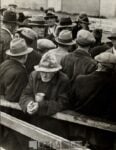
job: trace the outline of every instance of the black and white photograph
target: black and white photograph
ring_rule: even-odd
[[[116,150],[116,0],[0,0],[0,150]]]

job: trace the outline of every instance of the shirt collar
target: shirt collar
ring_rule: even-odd
[[[113,46],[113,53],[116,57],[116,50]]]

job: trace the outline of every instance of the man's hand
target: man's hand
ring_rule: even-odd
[[[37,112],[39,106],[37,102],[34,102],[32,101],[28,103],[27,108],[27,113],[31,115]]]

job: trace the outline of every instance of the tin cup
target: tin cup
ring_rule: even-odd
[[[44,100],[45,94],[46,93],[36,93],[35,97],[35,101],[38,102],[40,102]]]

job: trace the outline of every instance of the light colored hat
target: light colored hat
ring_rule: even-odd
[[[36,71],[45,72],[56,72],[62,69],[61,65],[59,64],[58,63],[55,56],[50,54],[48,54],[46,53],[42,58],[39,64],[40,65],[34,66],[34,68]]]
[[[81,30],[77,33],[77,40],[76,40],[78,44],[82,46],[86,46],[90,45],[95,42],[95,39],[92,33],[86,30],[83,29]]]
[[[44,51],[56,48],[56,46],[51,40],[45,39],[38,39],[37,42],[37,49],[41,50],[39,51]]]
[[[109,52],[105,52],[103,53],[102,53],[96,56],[95,59],[97,61],[101,63],[114,64],[116,64],[116,56],[113,54]]]
[[[55,38],[55,41],[59,44],[63,45],[67,45],[67,46],[76,44],[76,42],[74,41],[72,36],[72,32],[68,30],[62,30],[59,35],[59,36]]]
[[[32,52],[33,50],[33,48],[28,48],[24,39],[20,38],[18,39],[13,39],[10,44],[10,50],[7,50],[6,53],[7,55],[12,56],[20,56],[25,55]]]
[[[35,31],[29,28],[24,27],[17,29],[17,31],[15,31],[20,33],[25,37],[31,40],[33,40],[37,39],[37,35]]]
[[[113,28],[110,36],[107,38],[111,39],[109,40],[116,39],[116,28]]]

